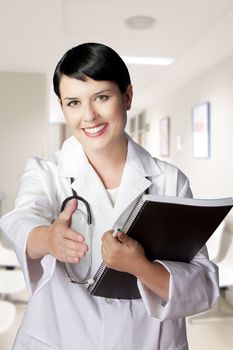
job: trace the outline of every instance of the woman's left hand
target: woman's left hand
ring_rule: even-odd
[[[112,237],[113,231],[107,231],[102,237],[102,256],[103,260],[107,266],[118,271],[127,272],[133,275],[138,279],[153,292],[159,296],[166,302],[169,296],[169,292],[170,274],[164,266],[158,262],[150,262],[145,256],[143,247],[135,240],[126,235],[122,232],[117,232],[117,238]]]
[[[111,268],[119,271],[126,272],[130,273],[137,276],[138,267],[148,259],[145,256],[143,247],[135,240],[131,238],[122,232],[117,232],[117,238],[113,237],[113,231],[108,231],[102,235],[102,256],[103,260],[107,266]]]

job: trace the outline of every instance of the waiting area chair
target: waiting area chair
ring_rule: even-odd
[[[12,295],[19,292],[23,291],[26,287],[22,271],[20,270],[18,261],[16,255],[12,249],[6,248],[0,240],[0,293],[1,299],[11,299]]]
[[[24,303],[24,301],[14,299],[15,295],[16,294],[22,291],[26,288],[22,271],[20,270],[18,261],[16,255],[13,250],[7,247],[3,242],[0,231],[0,336],[4,334],[13,324],[16,318],[16,304],[20,303]],[[1,214],[1,203],[4,198],[4,194],[0,192],[0,216]]]
[[[0,239],[0,268],[15,269],[13,268],[19,267],[19,263],[15,253],[13,250],[6,247],[5,246]]]
[[[3,300],[0,300],[0,335],[6,332],[11,327],[14,322],[16,315],[16,310],[15,305],[11,302]]]

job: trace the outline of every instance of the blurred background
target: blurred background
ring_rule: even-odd
[[[118,52],[128,65],[134,89],[133,107],[128,116],[127,130],[135,140],[141,144],[155,156],[177,165],[189,177],[194,197],[209,198],[233,196],[233,34],[233,0],[36,0],[0,0],[0,191],[1,215],[12,209],[26,161],[31,156],[47,157],[58,149],[69,134],[52,88],[52,76],[56,64],[66,50],[84,42],[99,42],[110,46]],[[232,211],[209,243],[210,256],[220,267],[221,299],[210,312],[187,320],[190,350],[215,349],[232,349],[233,303],[233,247],[233,214]],[[28,299],[20,269],[13,253],[2,239],[0,246],[0,311],[0,350],[10,350]]]

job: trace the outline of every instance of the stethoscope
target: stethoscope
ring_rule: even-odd
[[[64,210],[67,204],[70,200],[75,199],[83,203],[85,207],[86,211],[86,215],[84,218],[84,216],[78,209],[77,211],[79,214],[80,218],[86,222],[87,226],[87,235],[89,238],[89,250],[86,256],[88,261],[86,262],[88,266],[88,268],[87,272],[83,278],[79,280],[73,271],[74,264],[65,263],[65,269],[69,278],[72,283],[79,284],[90,284],[94,283],[94,281],[91,277],[91,273],[92,253],[92,217],[89,203],[83,198],[77,195],[76,191],[72,188],[72,193],[73,195],[66,198],[63,202],[61,208],[61,212]],[[74,179],[75,178],[71,178],[71,184],[73,183]]]

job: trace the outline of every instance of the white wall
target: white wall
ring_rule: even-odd
[[[48,119],[46,74],[14,73],[0,73],[0,97],[1,101],[0,106],[0,162],[1,166],[0,179],[0,192],[5,193],[6,197],[3,203],[2,211],[4,213],[13,208],[14,202],[18,189],[21,175],[25,166],[26,160],[30,157],[34,156],[45,157],[59,147],[59,126],[54,124],[49,125]]]
[[[233,145],[233,57],[231,57],[220,63],[204,74],[190,82],[182,88],[161,101],[154,106],[150,106],[147,110],[147,120],[150,124],[150,131],[147,136],[147,147],[152,154],[160,158],[159,151],[159,121],[162,117],[169,116],[171,119],[171,155],[165,159],[178,166],[189,176],[195,197],[202,197],[233,196],[233,157],[232,157]],[[194,159],[192,155],[192,126],[191,111],[193,106],[201,103],[205,101],[209,101],[211,106],[211,157],[208,159]],[[183,148],[180,152],[176,146],[176,136],[182,136],[183,142]]]

